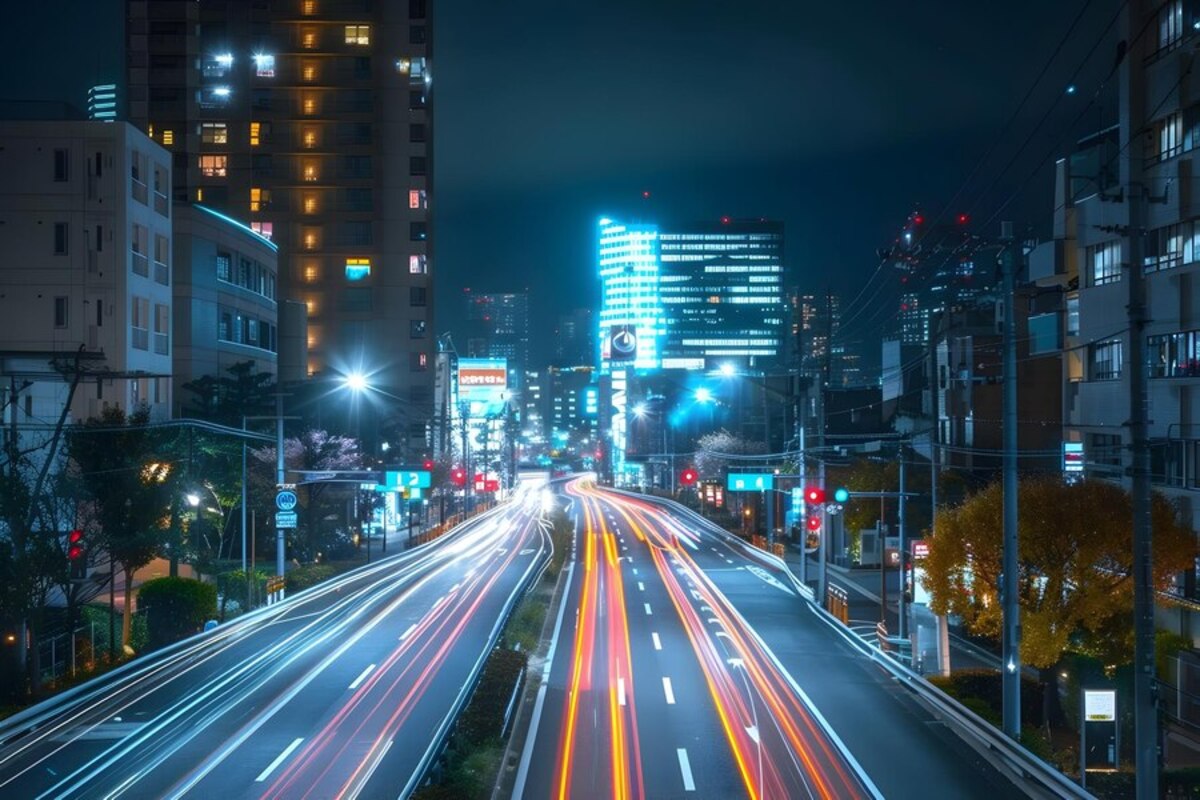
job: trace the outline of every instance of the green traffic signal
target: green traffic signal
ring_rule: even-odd
[[[844,503],[848,501],[850,497],[850,493],[848,489],[844,487],[837,487],[834,492],[834,500],[838,503]]]

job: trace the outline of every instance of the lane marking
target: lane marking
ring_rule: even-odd
[[[757,725],[746,726],[746,731],[748,735],[756,745],[760,743],[760,736]]]
[[[675,705],[675,697],[673,691],[671,680],[669,677],[663,677],[662,681],[667,704]]]
[[[696,790],[686,748],[677,748],[677,754],[682,778],[685,791],[691,792]]]
[[[652,615],[652,613],[651,608],[649,603],[644,603],[644,608],[646,616],[647,615]]]
[[[653,645],[655,650],[662,650],[660,638],[657,632],[652,632],[652,637]]]
[[[403,642],[412,634],[417,626],[417,624],[413,623],[404,631],[399,638],[399,641]]]
[[[638,573],[638,571],[636,567],[634,568],[632,568],[632,573],[633,575],[637,575]]]
[[[365,668],[362,672],[348,687],[351,690],[355,690],[364,681],[367,676],[376,666],[376,664],[372,663]]]
[[[303,737],[294,739],[256,778],[256,782],[264,782],[269,776],[303,741]]]
[[[625,682],[624,678],[618,678],[618,700],[620,706],[626,706],[626,701]]]
[[[645,591],[644,583],[640,581],[639,580],[638,585],[639,591]]]

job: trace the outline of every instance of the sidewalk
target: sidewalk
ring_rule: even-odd
[[[872,645],[876,644],[876,624],[881,621],[881,594],[884,589],[878,568],[849,568],[827,563],[826,576],[829,583],[846,591],[848,598],[850,626],[853,631]],[[951,670],[981,669],[1000,670],[1000,660],[998,656],[950,631]],[[894,569],[885,572],[887,604],[884,618],[889,636],[898,635],[898,600],[899,572]],[[803,567],[808,569],[804,576],[809,586],[815,586],[819,567],[815,558],[808,556],[806,564],[802,565],[804,558],[796,548],[789,546],[785,552],[785,561],[796,576],[801,577]]]

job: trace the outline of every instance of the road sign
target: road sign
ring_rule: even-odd
[[[912,555],[914,560],[920,560],[928,557],[930,550],[929,544],[925,539],[913,540],[911,544],[912,550]]]
[[[1116,692],[1112,690],[1084,690],[1084,719],[1089,722],[1111,722],[1116,720]]]
[[[291,490],[280,490],[276,496],[276,505],[278,510],[288,512],[296,508],[298,502],[298,498],[295,492]]]
[[[727,491],[765,491],[774,489],[774,473],[729,473],[727,477]]]
[[[298,519],[297,511],[278,511],[275,515],[275,523],[277,528],[281,528],[288,529],[297,527]]]
[[[416,488],[429,488],[431,484],[431,473],[426,470],[409,470],[405,471],[387,471],[385,484],[411,489]]]

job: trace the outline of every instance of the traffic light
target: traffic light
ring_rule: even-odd
[[[450,472],[450,478],[452,483],[457,486],[461,487],[466,485],[467,479],[466,471],[461,467],[454,467]]]
[[[86,562],[85,553],[82,541],[83,537],[83,531],[79,529],[69,531],[67,547],[67,555],[70,567],[70,578],[75,579],[81,579],[86,577]]]
[[[423,462],[423,469],[428,471],[434,469],[434,461],[430,458],[426,458]]]
[[[805,501],[811,504],[821,504],[825,502],[826,498],[826,494],[824,489],[820,487],[810,486],[805,489]]]
[[[822,524],[821,518],[817,513],[807,516],[806,525],[809,531],[816,532],[820,531]]]
[[[806,528],[804,550],[807,553],[812,553],[817,551],[820,546],[822,522],[821,512],[810,513],[806,520]]]
[[[834,492],[834,500],[836,503],[843,504],[847,502],[850,498],[850,491],[845,487],[837,487]]]
[[[695,484],[698,479],[698,473],[692,468],[684,469],[680,474],[680,483],[685,486],[689,486]]]

